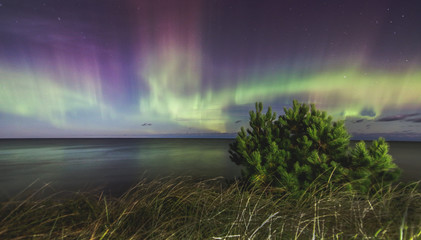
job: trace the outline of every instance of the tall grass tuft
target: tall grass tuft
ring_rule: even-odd
[[[81,193],[63,194],[58,193],[45,195],[42,190],[28,194],[22,194],[0,204],[0,239],[421,239],[421,195],[416,184],[390,186],[373,190],[375,194],[365,195],[338,188],[332,189],[327,186],[310,187],[299,197],[272,189],[252,189],[244,187],[238,182],[228,183],[222,178],[198,181],[189,177],[176,177],[151,180],[144,179],[120,197],[114,197],[104,194]]]

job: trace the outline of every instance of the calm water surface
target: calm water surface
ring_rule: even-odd
[[[228,148],[233,139],[38,139],[28,140],[17,139],[13,140],[0,140],[0,198],[12,196],[36,181],[34,185],[35,188],[47,183],[56,190],[87,190],[95,188],[101,188],[118,193],[124,192],[130,186],[136,183],[142,176],[155,177],[173,175],[188,175],[207,178],[221,176],[228,178],[233,178],[240,175],[240,168],[229,160]],[[421,180],[421,142],[390,142],[390,152],[396,162],[404,171],[403,180]]]

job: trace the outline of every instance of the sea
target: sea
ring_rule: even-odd
[[[128,139],[116,138],[112,139],[0,139],[0,199],[9,199],[23,192],[47,187],[54,192],[71,191],[103,191],[117,196],[125,192],[140,180],[147,179],[186,176],[201,179],[205,179],[221,177],[230,180],[241,176],[241,168],[232,162],[229,157],[229,145],[235,139],[200,139],[194,138],[178,139],[174,138]],[[406,182],[421,180],[421,142],[389,142],[390,148],[389,153],[393,156],[394,162],[404,171],[400,180]]]

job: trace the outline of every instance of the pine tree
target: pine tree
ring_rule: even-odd
[[[262,113],[263,109],[262,103],[255,103],[256,112],[250,110],[250,129],[246,130],[242,127],[234,143],[230,145],[230,156],[232,161],[243,166],[242,175],[247,182],[254,186],[272,185],[293,192],[299,192],[308,188],[310,184],[331,182],[337,184],[350,183],[349,187],[366,192],[371,185],[377,183],[388,184],[399,178],[399,171],[388,153],[388,145],[382,138],[373,142],[370,148],[366,149],[364,142],[360,142],[353,150],[349,151],[350,136],[346,130],[343,121],[332,122],[332,117],[327,115],[326,112],[317,110],[314,105],[301,104],[294,100],[292,109],[284,109],[285,114],[280,116],[277,119],[270,106],[266,114]]]
[[[360,141],[350,153],[350,160],[347,167],[350,169],[349,174],[351,179],[355,180],[354,185],[357,185],[360,190],[367,192],[371,185],[377,185],[382,186],[384,182],[385,184],[395,181],[399,178],[401,171],[393,162],[392,157],[388,153],[389,147],[384,138],[380,138],[372,142],[371,146],[367,149],[364,141]]]

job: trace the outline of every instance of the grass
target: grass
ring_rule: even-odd
[[[48,186],[32,193],[23,193],[0,204],[0,239],[189,239],[421,239],[421,195],[416,184],[398,185],[377,189],[374,195],[363,195],[339,189],[319,188],[310,189],[299,198],[285,193],[281,194],[271,189],[247,189],[237,182],[228,183],[223,179],[214,179],[198,181],[188,177],[177,177],[141,181],[122,196],[112,197],[105,194],[81,193],[59,193],[45,194]]]

